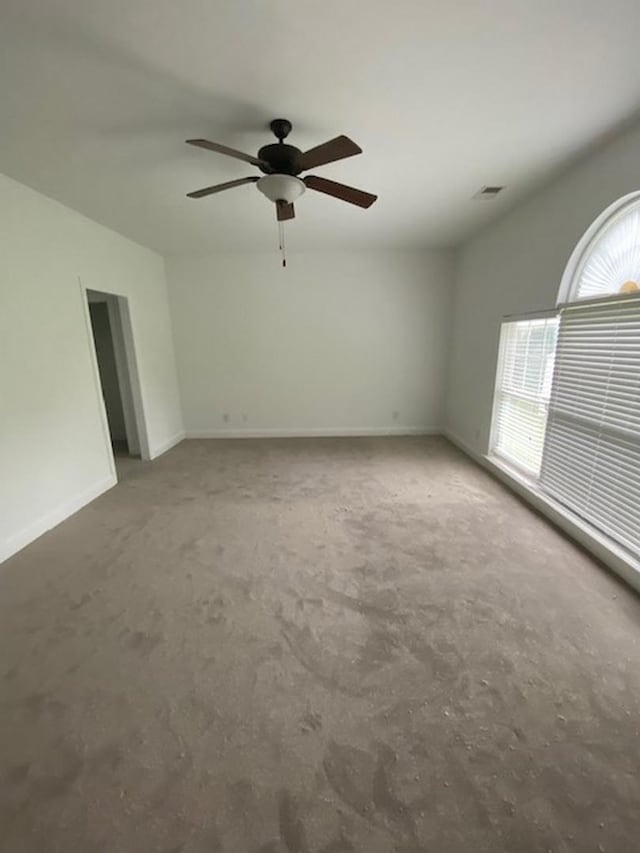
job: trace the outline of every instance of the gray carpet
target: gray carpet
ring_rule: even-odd
[[[4,564],[0,570],[0,850],[9,853],[217,853],[413,853],[638,851],[640,831],[640,603],[637,597],[442,439],[388,439],[185,442],[154,463],[121,462],[121,484]]]

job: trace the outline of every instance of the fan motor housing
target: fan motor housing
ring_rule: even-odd
[[[258,158],[268,164],[267,166],[260,166],[261,171],[267,174],[277,173],[282,174],[296,175],[302,170],[296,167],[302,151],[296,147],[282,142],[262,146],[258,152]]]

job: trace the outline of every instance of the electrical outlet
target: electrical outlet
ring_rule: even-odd
[[[245,413],[243,413],[242,416],[242,422],[245,423],[247,422],[248,418],[247,414]]]
[[[230,417],[228,413],[224,413],[223,416],[223,422],[225,423],[229,423]]]
[[[397,421],[399,417],[399,412],[395,410],[392,413],[392,419],[395,421]]]

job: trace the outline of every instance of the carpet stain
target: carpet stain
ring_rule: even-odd
[[[284,790],[280,792],[278,805],[279,823],[281,837],[285,844],[286,848],[289,853],[309,853],[309,849],[307,844],[304,826],[299,816],[297,807],[295,801],[288,790]]]

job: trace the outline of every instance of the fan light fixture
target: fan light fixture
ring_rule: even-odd
[[[284,222],[295,218],[294,202],[308,188],[362,208],[369,208],[377,199],[376,195],[314,175],[307,175],[301,180],[296,176],[308,170],[362,153],[362,149],[346,136],[341,135],[304,152],[296,147],[284,142],[293,128],[290,121],[281,118],[272,120],[269,127],[279,142],[261,146],[256,156],[201,138],[187,140],[187,144],[219,153],[258,167],[262,173],[263,177],[247,176],[187,193],[189,198],[200,198],[248,184],[255,183],[260,191],[274,204],[279,230],[283,266],[286,266],[284,240]]]
[[[270,174],[262,177],[258,180],[256,186],[271,202],[284,202],[287,204],[292,204],[305,191],[306,187],[303,181],[294,176],[285,174]]]

